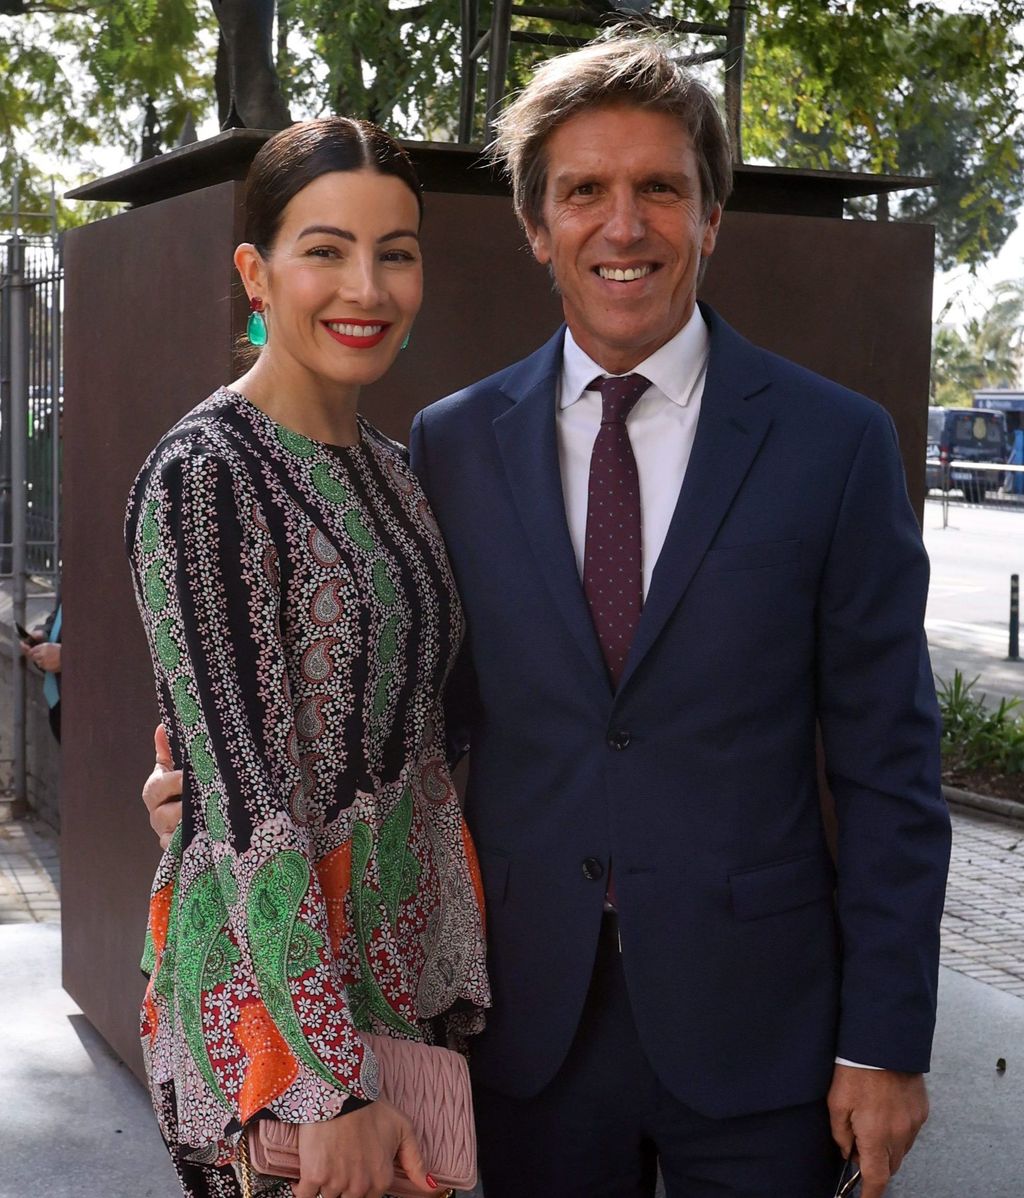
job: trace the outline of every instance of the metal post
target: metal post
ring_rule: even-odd
[[[51,263],[51,299],[50,326],[51,339],[50,388],[51,420],[51,509],[53,536],[53,554],[52,565],[55,581],[55,588],[59,586],[60,561],[61,495],[61,457],[62,439],[61,435],[63,383],[62,348],[62,244],[58,234],[56,194],[51,184],[51,215],[54,254]]]
[[[462,145],[471,143],[472,139],[476,97],[477,71],[477,61],[473,54],[476,45],[478,33],[478,0],[461,0],[461,68],[459,132],[459,141]]]
[[[950,467],[947,461],[942,467],[942,505],[943,521],[942,526],[944,530],[948,528],[949,508]]]
[[[747,0],[732,0],[729,7],[726,44],[726,53],[724,57],[725,73],[725,99],[727,124],[732,148],[733,162],[743,163],[742,138],[742,99],[744,68]]]
[[[26,616],[26,568],[27,512],[26,501],[28,382],[28,294],[24,278],[25,246],[20,227],[20,195],[17,179],[14,184],[14,230],[9,245],[9,291],[11,310],[11,400],[10,405],[12,580],[12,618],[24,625]],[[19,655],[13,662],[13,797],[19,804],[27,801],[25,661]]]
[[[11,519],[10,508],[11,486],[11,449],[10,426],[11,397],[10,392],[11,375],[10,371],[11,347],[10,322],[11,318],[10,281],[6,273],[8,265],[5,245],[0,273],[4,274],[0,281],[0,542],[4,546],[0,551],[0,575],[7,576],[11,570]]]
[[[1009,631],[1009,646],[1008,661],[1020,661],[1019,646],[1019,574],[1012,574],[1010,581],[1010,608]]]
[[[511,0],[494,0],[492,11],[491,30],[488,64],[486,110],[485,145],[493,139],[494,126],[505,91],[508,64],[511,22]]]

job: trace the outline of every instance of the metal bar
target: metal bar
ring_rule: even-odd
[[[683,21],[674,21],[670,18],[656,19],[646,19],[644,23],[667,32],[690,33],[703,36],[725,37],[728,33],[728,26],[720,24]]]
[[[731,0],[729,8],[725,63],[725,100],[727,125],[731,144],[734,163],[743,163],[742,136],[742,98],[744,71],[746,20],[747,5],[746,0]]]
[[[491,36],[487,83],[485,144],[489,144],[493,139],[494,124],[504,95],[508,67],[511,21],[511,0],[494,0],[490,30]]]
[[[489,48],[491,40],[491,30],[487,29],[481,36],[471,52],[470,57],[472,61],[476,62],[484,53]]]
[[[944,463],[943,466],[943,530],[948,529],[949,511],[950,475],[948,463]]]
[[[54,242],[51,282],[51,341],[50,345],[51,365],[51,512],[53,536],[52,569],[57,586],[59,586],[61,555],[61,522],[62,518],[61,473],[63,376],[62,347],[62,290],[63,280],[62,245],[57,234],[57,211],[55,190],[51,190]]]
[[[554,21],[562,21],[572,24],[593,25],[600,15],[593,10],[581,7],[554,7],[543,5],[513,4],[511,8],[512,15],[521,17]]]
[[[460,144],[469,144],[472,140],[472,135],[476,103],[477,59],[474,55],[474,47],[478,34],[478,0],[461,0],[461,58],[460,103],[458,137]]]
[[[1009,644],[1008,661],[1020,661],[1019,644],[1019,574],[1012,574],[1010,581],[1010,607],[1009,630]]]
[[[511,9],[512,15],[527,18],[560,21],[571,24],[596,25],[600,23],[622,23],[629,20],[631,13],[624,11],[603,13],[587,7],[552,7],[544,5],[514,4]],[[706,36],[727,36],[728,28],[726,24],[674,20],[670,18],[644,17],[637,19],[637,24],[649,28],[658,28],[666,31],[696,34]]]
[[[517,43],[571,49],[578,49],[590,44],[591,39],[565,34],[522,31],[510,31],[509,40]]]
[[[693,55],[689,55],[685,57],[684,61],[686,65],[691,66],[699,65],[709,62],[724,59],[728,51],[721,50],[719,51],[708,51]]]
[[[985,472],[1010,473],[1024,473],[1024,465],[1006,463],[953,459],[948,464],[951,468],[955,467]],[[937,459],[927,459],[934,464]]]
[[[8,282],[11,311],[10,331],[11,337],[11,525],[12,549],[12,619],[24,624],[26,613],[26,556],[27,522],[26,497],[28,385],[27,379],[28,351],[27,290],[24,279],[25,248],[18,219],[9,243],[9,277]],[[12,730],[13,796],[18,804],[27,801],[25,663],[20,654],[13,664],[13,726]],[[14,188],[14,208],[17,213],[20,197],[16,178]]]
[[[0,570],[7,576],[11,571],[10,552],[10,499],[11,495],[10,454],[11,445],[10,428],[11,394],[10,359],[11,342],[10,331],[11,308],[9,280],[4,269],[0,274],[0,542]],[[3,247],[4,261],[7,257],[9,246],[5,243]]]

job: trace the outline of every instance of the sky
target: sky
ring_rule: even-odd
[[[972,277],[966,267],[957,267],[949,272],[936,272],[933,296],[933,319],[938,320],[946,305],[950,305],[944,321],[961,327],[971,316],[980,316],[988,305],[992,287],[999,282],[1024,277],[1024,209],[1018,216],[1018,225],[998,255],[983,267]]]

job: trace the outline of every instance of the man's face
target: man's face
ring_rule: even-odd
[[[696,157],[691,139],[677,117],[622,104],[582,112],[555,129],[546,141],[547,177],[539,224],[526,223],[532,251],[539,262],[550,265],[562,296],[565,319],[578,345],[609,373],[626,373],[668,341],[685,325],[693,312],[700,261],[713,252],[722,210],[717,203],[705,218]]]

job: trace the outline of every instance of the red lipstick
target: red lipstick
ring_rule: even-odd
[[[379,345],[384,339],[391,326],[390,322],[361,320],[338,320],[334,321],[321,321],[322,326],[334,340],[347,347],[358,349],[368,349]],[[380,331],[372,334],[354,335],[337,331],[329,326],[333,324],[353,329],[378,329]]]

